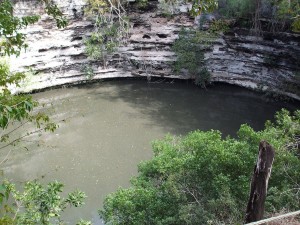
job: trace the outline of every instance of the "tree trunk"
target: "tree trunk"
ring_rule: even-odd
[[[264,206],[267,192],[269,178],[270,178],[275,152],[274,148],[269,144],[265,141],[261,141],[259,145],[259,152],[257,162],[252,176],[250,194],[246,212],[245,223],[249,223],[257,221],[263,219],[264,210]]]
[[[260,20],[261,4],[262,4],[261,0],[256,0],[255,4],[255,8],[254,23],[254,31],[255,35],[260,36],[261,34],[261,24]]]

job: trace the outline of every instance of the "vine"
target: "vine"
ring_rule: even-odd
[[[116,51],[120,44],[124,42],[125,38],[128,34],[129,26],[129,22],[126,16],[126,12],[123,6],[123,2],[119,0],[88,0],[88,5],[85,11],[89,18],[94,21],[94,28],[90,36],[85,39],[85,51],[89,57],[93,60],[97,60],[101,59],[103,63],[103,67],[106,68],[107,64],[107,59],[109,55]]]

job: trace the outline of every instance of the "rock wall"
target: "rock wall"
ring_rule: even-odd
[[[213,47],[212,51],[206,54],[207,64],[213,75],[214,81],[222,81],[264,91],[270,91],[289,96],[299,100],[300,88],[300,74],[298,75],[300,68],[300,35],[283,33],[275,35],[268,33],[264,33],[262,37],[251,36],[247,30],[238,29],[234,29],[221,37]]]
[[[63,29],[57,29],[53,21],[43,13],[41,21],[25,30],[28,35],[28,41],[29,47],[26,52],[19,57],[10,59],[12,69],[16,71],[28,71],[28,77],[20,91],[28,91],[72,83],[84,82],[90,79],[83,70],[84,66],[88,64],[92,66],[95,76],[91,79],[98,79],[118,77],[129,77],[146,76],[149,80],[153,77],[163,77],[189,79],[190,77],[186,75],[179,76],[173,73],[170,64],[177,58],[171,50],[172,44],[177,37],[182,26],[195,26],[194,20],[185,13],[187,6],[180,7],[181,13],[171,19],[163,17],[157,8],[157,1],[151,1],[151,7],[146,11],[133,10],[129,6],[129,13],[131,24],[130,34],[126,45],[120,47],[118,51],[110,57],[104,70],[102,61],[92,61],[88,59],[84,51],[84,39],[93,29],[93,24],[84,17],[83,9],[85,4],[85,0],[72,0],[60,1],[56,0],[58,5],[69,19],[69,25]],[[208,69],[212,75],[212,81],[220,81],[254,89],[276,92],[300,100],[300,81],[295,75],[300,69],[300,34],[280,34],[275,36],[266,33],[263,37],[255,37],[250,35],[248,31],[239,29],[234,29],[215,41],[214,45],[205,54]],[[43,6],[32,0],[22,1],[16,1],[15,12],[19,16],[43,12]]]

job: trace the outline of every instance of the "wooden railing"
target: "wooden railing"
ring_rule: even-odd
[[[266,219],[250,223],[244,225],[260,225],[265,223],[270,222],[277,220],[278,220],[289,217],[293,216],[300,215],[300,210],[298,211],[292,212],[281,215],[274,217],[273,217]]]

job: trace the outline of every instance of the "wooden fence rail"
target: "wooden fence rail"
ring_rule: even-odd
[[[250,223],[244,224],[247,225],[259,225],[269,222],[285,218],[292,216],[300,215],[300,210],[298,211],[292,212],[285,214],[274,217],[273,217],[266,219]]]

